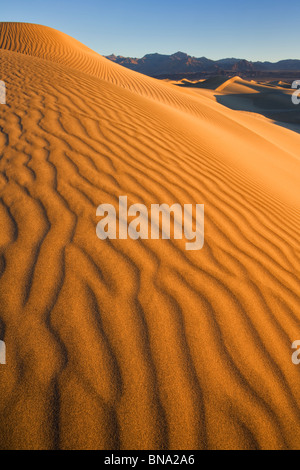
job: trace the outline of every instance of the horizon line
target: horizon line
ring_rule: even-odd
[[[170,56],[178,54],[185,54],[189,57],[197,59],[205,59],[210,60],[214,62],[217,62],[221,60],[245,60],[248,62],[253,63],[258,62],[262,63],[266,63],[266,62],[275,64],[282,61],[300,61],[300,59],[288,57],[283,59],[275,60],[259,60],[247,59],[244,57],[224,57],[217,59],[211,59],[205,55],[199,56],[191,55],[185,52],[179,50],[171,54],[156,52],[151,52],[147,53],[142,56],[138,57],[133,55],[126,55],[116,54],[113,52],[109,54],[104,55],[104,57],[110,57],[110,56],[126,58],[137,59],[141,59],[147,56],[152,55]],[[104,54],[99,54],[102,55]]]

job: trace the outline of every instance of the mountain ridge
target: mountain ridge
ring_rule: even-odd
[[[162,76],[171,76],[175,74],[211,73],[218,74],[224,74],[230,72],[291,72],[300,71],[300,60],[296,59],[285,59],[277,62],[263,61],[249,61],[245,59],[237,58],[226,58],[214,61],[206,57],[198,57],[191,56],[183,52],[179,51],[169,55],[165,54],[153,53],[147,54],[140,58],[117,56],[114,53],[105,57],[113,62],[135,71],[151,76],[157,77]]]

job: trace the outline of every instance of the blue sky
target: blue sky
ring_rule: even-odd
[[[300,2],[286,2],[275,0],[254,0],[250,1],[224,0],[104,0],[12,0],[1,3],[1,21],[17,21],[43,24],[60,30],[74,37],[101,54],[106,55],[113,53],[128,56],[141,57],[147,53],[156,52],[169,54],[179,50],[198,57],[203,56],[213,59],[229,57],[245,58],[249,60],[268,60],[275,61],[286,58],[300,58]]]

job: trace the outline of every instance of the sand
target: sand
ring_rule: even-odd
[[[262,82],[248,81],[237,76],[229,79],[225,77],[215,77],[204,80],[200,80],[192,82],[186,80],[172,81],[171,83],[190,93],[193,92],[199,95],[207,97],[231,109],[258,115],[256,117],[262,117],[271,122],[296,132],[300,134],[300,117],[299,106],[293,104],[292,100],[292,96],[296,89],[291,89],[291,84],[280,81],[274,82]]]
[[[0,449],[300,449],[300,369],[291,362],[291,343],[300,338],[299,289],[300,164],[299,153],[300,135],[258,115],[230,109],[207,96],[138,74],[110,62],[63,33],[43,26],[0,22],[1,79],[7,84],[7,105],[0,105],[0,338],[6,342],[7,365],[0,365]],[[200,251],[186,251],[182,240],[99,240],[96,235],[96,207],[102,203],[116,204],[120,195],[127,195],[129,203],[205,204],[205,247]]]

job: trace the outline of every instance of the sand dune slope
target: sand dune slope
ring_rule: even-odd
[[[295,91],[290,85],[281,81],[277,82],[262,82],[249,81],[236,77],[226,80],[221,77],[217,77],[199,82],[191,83],[173,83],[190,91],[196,91],[196,93],[211,99],[231,109],[250,113],[265,117],[272,122],[291,130],[300,133],[300,117],[299,106],[295,106],[292,101],[292,95]],[[216,85],[221,79],[224,81],[217,88]]]
[[[6,341],[8,365],[0,367],[0,449],[213,449],[300,448],[300,369],[291,362],[291,343],[300,337],[299,267],[300,255],[300,167],[299,150],[300,136],[270,123],[246,120],[236,112],[204,97],[118,67],[62,33],[41,26],[0,23],[1,79],[7,83],[7,106],[0,105],[0,338]],[[117,204],[118,196],[127,194],[129,203],[205,203],[205,245],[201,251],[185,251],[182,240],[99,240],[96,236],[96,207],[102,203]]]

